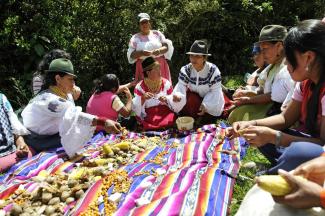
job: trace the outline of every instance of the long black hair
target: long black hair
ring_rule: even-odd
[[[312,95],[307,103],[307,107],[306,127],[309,132],[313,135],[317,135],[317,129],[316,125],[319,105],[319,101],[320,91],[325,81],[325,24],[319,20],[306,20],[301,22],[290,30],[284,42],[285,54],[288,62],[292,65],[294,70],[298,65],[298,63],[295,54],[295,50],[301,53],[305,53],[307,51],[312,51],[316,54],[316,58],[314,63],[312,63],[311,67],[318,67],[320,76],[318,83],[313,83],[311,87]]]
[[[95,87],[94,90],[95,95],[105,91],[111,91],[115,89],[115,91],[117,91],[119,87],[119,81],[118,77],[114,74],[105,74],[99,81],[98,79],[94,80]]]

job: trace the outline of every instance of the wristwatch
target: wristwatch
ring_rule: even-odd
[[[276,131],[276,132],[275,146],[280,146],[281,143],[282,133],[281,131]]]

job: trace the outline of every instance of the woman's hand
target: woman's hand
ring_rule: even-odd
[[[268,143],[275,143],[276,137],[276,130],[267,127],[261,126],[251,126],[243,130],[242,135],[250,145],[256,147],[260,147]]]
[[[143,100],[147,100],[154,97],[154,94],[150,92],[145,92],[147,93],[144,93],[142,97],[145,99]]]
[[[144,50],[142,52],[141,50],[142,56],[150,56],[154,53],[152,51]]]
[[[178,95],[173,95],[173,102],[180,102],[181,101],[181,97],[177,96]]]
[[[320,194],[323,189],[324,188],[315,183],[310,181],[297,178],[294,175],[282,170],[279,170],[279,174],[285,178],[292,188],[294,188],[293,192],[287,195],[283,196],[273,196],[274,201],[278,203],[284,204],[290,206],[294,208],[299,208],[299,209],[303,208],[320,207],[321,205],[320,198]]]
[[[237,98],[245,96],[246,90],[245,90],[241,88],[240,88],[236,90],[233,95],[233,98]]]
[[[233,103],[234,105],[238,106],[248,104],[250,103],[250,97],[237,97],[239,98],[234,98]]]
[[[161,96],[158,98],[161,103],[167,104],[167,97],[165,96]]]
[[[107,133],[119,133],[121,129],[121,125],[119,123],[112,120],[107,119],[105,122],[105,124],[104,128]]]
[[[128,88],[124,88],[123,91],[125,94],[128,100],[132,99],[132,95],[129,89]]]
[[[161,53],[160,49],[156,49],[152,51],[152,54],[156,56],[160,55]]]
[[[74,100],[78,100],[81,94],[81,90],[78,86],[74,85],[72,92],[72,95]]]
[[[239,131],[243,131],[242,130],[251,126],[255,126],[256,125],[256,121],[237,121],[239,122],[234,122],[232,126],[226,129],[226,136],[230,139],[232,139],[236,137],[240,136]]]
[[[17,138],[16,145],[17,148],[16,152],[16,156],[19,158],[24,158],[28,156],[29,148],[27,144],[25,142],[22,137],[18,137],[20,138]]]
[[[325,180],[325,156],[321,156],[319,157],[304,163],[297,167],[293,172],[294,175],[300,175],[311,181],[312,181],[322,186]]]
[[[206,106],[205,108],[204,104],[201,104],[199,108],[199,113],[198,111],[197,115],[202,116],[206,113]]]

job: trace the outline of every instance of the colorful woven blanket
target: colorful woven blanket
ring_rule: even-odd
[[[166,145],[156,147],[150,151],[146,151],[135,156],[132,163],[126,164],[118,169],[125,172],[132,181],[130,188],[127,193],[123,193],[118,203],[115,215],[227,215],[229,205],[236,176],[239,169],[239,162],[246,152],[247,145],[243,139],[239,138],[230,141],[224,137],[225,130],[222,126],[206,125],[194,131],[181,133],[171,130],[160,132],[146,132],[146,136],[159,136],[166,141]],[[40,171],[45,170],[53,174],[61,172],[70,172],[76,167],[76,163],[88,158],[68,160],[63,148],[41,153],[28,160],[22,161],[14,166],[6,173],[0,177],[0,199],[5,199],[12,195],[19,186],[31,192],[37,188],[38,183],[33,181],[32,177],[37,176]],[[77,202],[72,203],[73,207],[67,208],[65,215],[79,215],[86,211],[89,206],[94,203],[98,208],[98,213],[106,216],[104,204],[99,201],[98,195],[104,184],[104,180],[98,180],[88,189],[83,197]],[[100,146],[116,139],[121,135],[110,135],[96,134],[85,148]],[[144,135],[136,133],[129,133],[127,138],[135,138]],[[162,159],[158,164],[155,160],[159,155]],[[108,188],[107,193],[112,194],[114,188]],[[92,151],[90,158],[97,154]],[[11,206],[7,206],[4,210],[9,210]],[[145,202],[139,204],[139,199]]]

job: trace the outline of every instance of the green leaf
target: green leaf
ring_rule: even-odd
[[[44,55],[45,51],[43,45],[39,44],[36,44],[34,47],[34,49],[38,56],[42,57]]]

